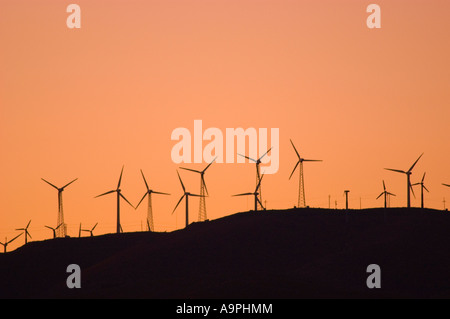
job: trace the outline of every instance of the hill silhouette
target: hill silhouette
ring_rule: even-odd
[[[0,255],[0,298],[276,298],[450,298],[450,215],[438,210],[406,208],[354,210],[346,211],[307,208],[298,209],[240,213],[211,221],[192,224],[185,229],[168,233],[139,232],[80,238],[61,238],[30,243],[12,252]],[[68,289],[66,284],[68,264],[78,264],[81,268],[81,289]],[[371,264],[378,264],[381,268],[381,289],[368,289],[366,267]]]

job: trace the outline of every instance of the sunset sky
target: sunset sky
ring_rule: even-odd
[[[143,170],[152,189],[173,194],[153,197],[154,219],[156,231],[171,231],[184,227],[184,203],[170,215],[182,193],[176,172],[179,165],[200,170],[208,164],[174,164],[171,158],[173,130],[182,126],[193,132],[194,120],[203,120],[203,128],[280,128],[279,173],[264,176],[262,192],[268,209],[289,208],[297,204],[298,174],[288,179],[297,159],[290,143],[291,138],[301,155],[307,158],[322,159],[322,163],[305,163],[306,202],[313,207],[328,207],[328,195],[341,209],[345,206],[344,189],[350,189],[350,208],[369,207],[382,207],[383,199],[374,200],[382,191],[383,178],[389,191],[397,195],[391,199],[391,206],[406,206],[406,177],[382,168],[408,169],[420,154],[425,153],[412,172],[412,183],[418,182],[426,171],[425,184],[430,191],[425,198],[426,207],[442,209],[444,196],[450,202],[450,190],[440,183],[450,183],[450,40],[450,0],[335,1],[265,0],[51,1],[0,0],[0,242],[13,237],[31,218],[30,232],[34,241],[50,238],[53,234],[43,225],[57,226],[57,191],[41,181],[41,177],[59,186],[79,177],[63,194],[65,219],[69,236],[77,236],[80,222],[88,229],[98,222],[96,235],[115,232],[116,212],[115,195],[93,198],[116,187],[121,169],[125,164],[122,186],[123,194],[135,205],[146,191],[139,169]],[[255,187],[255,164],[220,164],[214,163],[205,176],[210,196],[207,200],[208,218],[214,219],[253,208],[253,198],[232,198],[233,194],[253,191]],[[121,221],[124,231],[138,231],[145,227],[146,203],[135,210],[122,203]],[[368,29],[366,7],[375,2],[381,7],[381,29]],[[68,29],[66,8],[72,2],[81,7],[81,29]],[[179,171],[189,192],[199,192],[200,178],[191,172]],[[190,200],[191,223],[197,219],[198,199]],[[416,199],[412,198],[412,206],[420,206],[420,189],[415,187]],[[24,243],[23,235],[7,248],[11,251]]]

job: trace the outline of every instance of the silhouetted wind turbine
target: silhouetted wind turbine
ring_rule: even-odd
[[[31,220],[30,220],[25,228],[20,228],[15,230],[20,230],[24,231],[25,237],[25,244],[27,244],[27,239],[29,236],[31,240],[32,237],[28,231],[28,228],[31,222]]]
[[[199,222],[204,221],[207,219],[206,203],[206,196],[210,196],[209,195],[204,177],[204,175],[206,171],[212,164],[215,160],[216,159],[215,157],[211,163],[210,163],[201,171],[196,170],[182,167],[180,167],[181,169],[193,172],[200,174],[200,195],[203,197],[200,197],[199,206],[199,211],[198,220]]]
[[[424,184],[424,178],[425,180],[426,171],[423,175],[421,182],[413,184],[411,185],[413,186],[420,185],[421,187],[421,208],[424,208],[424,194],[423,190],[425,189],[428,193],[429,191]]]
[[[189,224],[189,196],[200,197],[202,197],[202,195],[194,194],[192,194],[186,191],[185,187],[179,174],[177,170],[177,174],[182,187],[184,193],[176,205],[172,213],[173,214],[183,199],[185,198],[186,212],[186,228]]]
[[[258,201],[263,209],[264,209],[263,205],[262,204],[262,193],[260,180],[261,178],[260,169],[260,165],[262,161],[263,158],[271,151],[272,147],[271,147],[261,156],[257,159],[256,160],[247,156],[241,154],[237,154],[248,159],[256,164],[256,185],[259,185]]]
[[[409,169],[410,170],[406,171],[395,169],[386,168],[384,169],[400,173],[406,174],[407,178],[407,207],[410,208],[411,206],[410,195],[411,189],[413,193],[414,196],[414,191],[412,190],[412,186],[410,181],[410,177],[412,173],[412,170],[424,153],[422,153],[419,157],[413,164]]]
[[[147,219],[147,223],[148,231],[154,231],[153,217],[152,206],[152,194],[170,195],[171,194],[160,192],[154,191],[150,189],[144,175],[143,171],[141,169],[141,172],[147,191],[137,205],[136,210],[147,195],[148,197],[148,202]]]
[[[89,232],[91,237],[95,236],[93,234],[93,232],[94,230],[98,224],[97,222],[93,227],[92,229],[88,230],[82,229],[81,231]]]
[[[41,177],[42,180],[57,190],[58,190],[58,210],[57,225],[63,224],[62,225],[64,226],[59,229],[58,233],[58,237],[65,237],[66,235],[66,230],[64,222],[63,205],[62,193],[66,187],[67,187],[78,179],[78,178],[75,179],[60,188],[42,178]]]
[[[63,225],[62,223],[60,224],[55,228],[45,225],[45,227],[53,231],[53,237],[55,240],[56,236],[56,231]]]
[[[8,252],[7,251],[7,248],[8,244],[9,244],[19,237],[20,236],[23,234],[21,233],[15,237],[9,241],[8,241],[6,237],[5,238],[5,243],[1,243],[0,241],[0,244],[4,246],[4,253]]]
[[[387,208],[388,198],[388,196],[396,196],[396,195],[387,191],[386,188],[384,180],[383,181],[383,187],[384,191],[375,199],[379,199],[383,194],[384,196],[384,208]]]
[[[260,179],[258,184],[256,187],[255,191],[252,193],[244,193],[233,195],[232,195],[233,197],[242,196],[250,196],[250,195],[254,196],[255,211],[258,211],[258,203],[265,211],[265,208],[262,203],[258,197],[259,194],[258,191],[259,188],[262,180],[264,176],[264,174],[263,174]]]
[[[322,160],[318,160],[306,159],[302,158],[298,152],[292,140],[290,140],[291,143],[298,158],[298,160],[289,178],[290,180],[298,165],[299,167],[299,186],[298,203],[298,207],[306,207],[305,191],[304,186],[303,162],[322,162]]]
[[[121,198],[125,200],[131,207],[136,208],[122,195],[120,187],[122,178],[123,172],[124,167],[122,167],[121,173],[119,179],[118,184],[116,189],[107,192],[99,195],[95,197],[95,198],[103,196],[109,194],[113,193],[117,193],[117,219],[116,232],[119,233],[121,232],[120,217],[120,200]]]

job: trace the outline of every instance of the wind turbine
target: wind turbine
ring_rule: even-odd
[[[29,235],[30,239],[32,238],[32,237],[28,231],[28,228],[31,222],[31,220],[30,220],[25,228],[20,228],[15,230],[20,230],[24,231],[25,237],[25,244],[27,244],[27,239]]]
[[[412,173],[412,170],[424,153],[422,153],[419,157],[407,171],[406,171],[395,169],[386,168],[384,169],[388,170],[400,173],[406,174],[407,178],[407,208],[410,208],[411,206],[410,195],[412,189],[413,194],[414,196],[414,194],[410,180],[410,177]]]
[[[114,190],[109,191],[99,195],[94,198],[97,198],[108,194],[115,193],[117,194],[117,219],[116,232],[119,233],[121,232],[120,217],[120,200],[121,198],[125,200],[130,206],[134,208],[134,206],[122,195],[120,187],[123,173],[124,166],[123,165],[121,172],[118,183],[117,188]]]
[[[45,225],[45,227],[53,231],[53,236],[54,240],[57,236],[56,235],[56,231],[63,225],[62,223],[60,224],[55,228]]]
[[[384,191],[375,199],[379,199],[383,194],[384,196],[384,208],[387,208],[388,200],[388,196],[396,196],[395,194],[388,192],[387,192],[384,180],[383,181],[383,187]]]
[[[94,236],[93,233],[94,230],[98,224],[99,223],[96,223],[91,230],[87,230],[83,229],[80,231],[90,232],[90,236],[92,237]]]
[[[289,178],[290,180],[298,165],[299,167],[299,186],[298,203],[298,207],[306,207],[305,191],[304,186],[303,162],[322,162],[322,160],[319,160],[305,159],[301,157],[293,143],[291,139],[290,141],[298,158],[298,160]]]
[[[141,172],[147,191],[137,205],[136,210],[147,195],[148,196],[148,200],[147,219],[147,223],[148,231],[154,231],[153,217],[152,206],[152,194],[170,195],[171,194],[160,192],[154,191],[150,189],[144,175],[143,171],[141,169]]]
[[[210,196],[209,195],[204,177],[204,175],[206,171],[212,164],[215,160],[216,159],[215,157],[211,163],[210,163],[201,171],[196,170],[182,167],[180,167],[181,169],[193,172],[200,174],[200,192],[201,198],[200,196],[199,211],[198,220],[199,222],[204,221],[207,219],[206,205],[206,196]]]
[[[421,182],[419,182],[411,185],[413,186],[420,185],[421,187],[421,208],[424,208],[424,194],[423,190],[425,189],[428,193],[429,191],[424,184],[424,178],[425,180],[426,171],[423,175]]]
[[[202,197],[202,195],[194,194],[192,194],[186,191],[185,187],[179,174],[177,170],[177,174],[182,187],[184,193],[180,199],[172,212],[172,214],[173,214],[183,199],[184,198],[185,198],[186,212],[186,227],[188,227],[189,223],[189,196],[200,197]]]
[[[262,161],[263,158],[271,151],[272,147],[271,147],[261,156],[257,159],[256,160],[247,156],[241,154],[237,154],[248,159],[256,164],[256,184],[259,188],[258,201],[263,209],[264,209],[263,205],[262,204],[262,197],[261,193],[262,193],[260,180],[261,178],[260,169],[260,165]]]
[[[0,244],[4,246],[4,253],[8,252],[7,251],[7,248],[8,244],[9,244],[19,237],[20,236],[23,234],[21,233],[15,237],[9,241],[8,241],[6,237],[5,238],[5,243],[1,243],[0,241]]]
[[[64,223],[63,206],[62,191],[63,193],[64,189],[77,180],[78,178],[75,179],[60,188],[42,178],[41,177],[42,180],[57,190],[58,190],[58,210],[57,225],[63,224],[62,225],[64,226],[59,229],[58,233],[58,237],[65,237],[66,235],[66,228]]]
[[[265,211],[265,208],[262,203],[258,197],[259,194],[258,191],[259,188],[262,180],[264,176],[264,174],[263,174],[260,179],[258,184],[256,187],[255,191],[252,193],[244,193],[233,195],[232,195],[233,197],[242,196],[248,196],[253,195],[254,197],[255,211],[258,211],[258,203]]]

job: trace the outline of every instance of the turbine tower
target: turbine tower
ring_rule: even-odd
[[[200,195],[201,195],[199,203],[199,210],[198,221],[201,222],[207,220],[206,201],[206,196],[210,196],[209,195],[204,177],[206,171],[212,164],[215,160],[216,159],[215,157],[211,163],[210,163],[201,171],[196,170],[182,167],[180,167],[181,169],[193,172],[200,174]]]
[[[130,206],[134,208],[134,207],[124,196],[121,192],[121,191],[120,187],[123,173],[124,166],[123,165],[121,172],[118,183],[117,188],[114,190],[109,191],[99,195],[94,198],[97,198],[108,194],[115,193],[117,194],[117,216],[116,233],[120,233],[121,231],[120,218],[120,200],[121,198],[125,200]]]
[[[250,195],[254,196],[254,207],[255,212],[258,211],[258,202],[261,208],[262,207],[263,210],[265,210],[265,208],[260,200],[258,195],[259,195],[258,189],[260,188],[261,182],[264,176],[264,174],[263,174],[260,179],[259,182],[256,187],[255,191],[252,193],[244,193],[233,195],[232,195],[233,197],[242,196],[250,196]]]
[[[272,147],[271,147],[261,156],[257,159],[256,160],[247,156],[241,154],[237,154],[239,155],[246,158],[251,161],[255,162],[256,166],[256,181],[257,189],[259,186],[258,199],[258,203],[260,203],[261,207],[261,208],[265,209],[262,204],[262,189],[260,181],[261,179],[260,169],[260,165],[262,161],[263,158],[271,151]]]
[[[42,180],[54,188],[58,191],[58,210],[57,225],[63,224],[62,225],[62,227],[58,228],[57,233],[56,232],[57,237],[65,237],[66,235],[66,226],[64,222],[63,206],[63,202],[62,193],[66,187],[67,187],[78,179],[78,178],[75,179],[63,186],[63,187],[59,188],[53,184],[42,178],[41,177]]]
[[[413,184],[411,185],[413,186],[420,185],[421,187],[421,208],[424,208],[424,188],[428,193],[429,191],[424,184],[424,178],[425,180],[426,171],[423,175],[421,182]]]
[[[407,178],[407,208],[410,208],[411,206],[410,195],[411,191],[414,193],[412,189],[412,186],[410,181],[410,177],[412,173],[412,170],[415,166],[424,153],[422,153],[419,157],[407,171],[400,170],[396,169],[384,168],[387,170],[396,172],[406,174]]]
[[[23,234],[21,233],[12,239],[8,241],[6,237],[5,238],[5,242],[3,243],[0,242],[0,244],[4,246],[4,253],[8,252],[7,251],[7,248],[8,244],[9,244],[19,237],[20,236]]]
[[[185,198],[185,202],[186,208],[185,207],[186,217],[186,227],[188,227],[189,223],[189,196],[200,197],[202,197],[202,195],[194,194],[192,194],[186,191],[185,187],[179,174],[177,170],[177,174],[182,187],[184,193],[176,205],[172,213],[173,214],[183,199]]]
[[[384,196],[384,208],[387,208],[388,206],[388,197],[391,196],[396,196],[396,195],[387,191],[386,188],[384,180],[383,181],[383,187],[384,191],[375,199],[379,199],[383,194]]]
[[[303,162],[322,162],[322,160],[319,160],[305,159],[300,156],[291,139],[290,141],[298,158],[298,160],[289,178],[290,180],[298,165],[299,167],[299,186],[298,203],[298,207],[306,207],[305,191],[304,186]]]
[[[25,228],[20,228],[15,230],[20,230],[24,232],[25,238],[25,244],[27,244],[27,239],[29,236],[31,240],[32,237],[28,231],[28,228],[31,222],[31,220],[30,220]]]
[[[154,191],[150,189],[144,175],[143,171],[141,169],[141,174],[143,178],[147,191],[142,198],[136,207],[136,210],[147,195],[148,196],[148,200],[147,219],[147,225],[148,229],[146,230],[153,232],[154,230],[153,216],[152,203],[152,194],[170,195],[171,194],[160,192]]]
[[[55,228],[45,225],[45,227],[51,230],[52,230],[53,234],[53,239],[55,239],[57,237],[56,232],[62,225],[62,223],[60,224]]]

